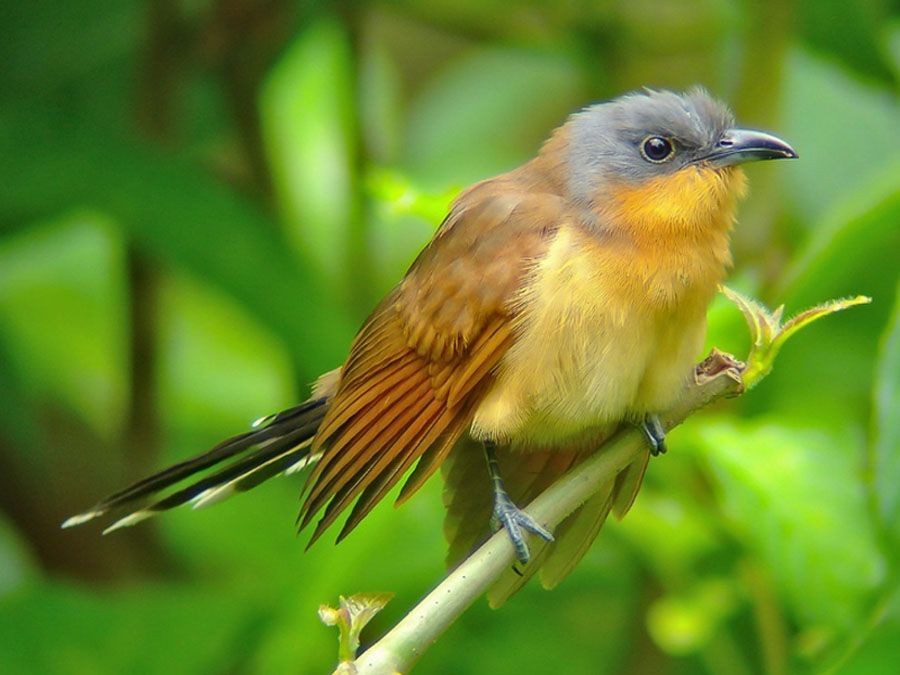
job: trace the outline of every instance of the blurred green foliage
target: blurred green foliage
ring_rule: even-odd
[[[336,663],[335,635],[316,618],[317,606],[359,591],[394,591],[396,598],[367,631],[376,636],[442,574],[440,481],[396,512],[386,502],[337,550],[324,543],[305,554],[291,530],[299,479],[282,479],[206,512],[181,512],[104,539],[92,528],[60,531],[58,522],[138,474],[199,451],[256,417],[300,401],[314,375],[338,365],[367,310],[395,282],[430,235],[456,189],[528,158],[551,129],[581,105],[644,85],[679,88],[700,82],[733,104],[742,122],[773,129],[799,148],[800,162],[751,167],[752,192],[736,232],[734,286],[790,313],[833,297],[866,293],[875,302],[816,325],[787,344],[772,375],[750,394],[696,418],[671,435],[671,453],[653,464],[636,506],[624,523],[611,524],[574,575],[550,595],[531,585],[497,613],[476,605],[423,659],[422,673],[894,673],[900,658],[900,241],[900,17],[889,0],[498,2],[289,2],[285,0],[33,0],[0,7],[0,673],[324,673]],[[711,309],[709,344],[746,354],[747,332],[735,308],[720,298]]]

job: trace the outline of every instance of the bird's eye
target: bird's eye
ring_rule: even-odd
[[[669,139],[659,136],[649,136],[641,142],[640,150],[643,157],[647,160],[654,163],[661,163],[671,158],[674,153],[674,148],[672,143]]]

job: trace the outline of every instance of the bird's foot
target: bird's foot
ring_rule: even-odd
[[[666,437],[666,433],[657,415],[650,414],[646,416],[641,424],[641,428],[645,435],[650,447],[650,451],[653,456],[657,456],[665,453],[667,449],[665,441]]]
[[[517,559],[521,565],[527,564],[530,558],[530,552],[524,536],[524,530],[536,535],[548,542],[552,542],[554,538],[552,534],[525,512],[517,507],[505,492],[497,492],[495,496],[492,523],[495,530],[504,527],[515,549]]]
[[[505,488],[501,476],[494,443],[487,440],[484,444],[484,450],[490,477],[493,485],[494,505],[491,522],[495,530],[504,527],[515,549],[517,558],[520,564],[526,565],[530,558],[530,552],[525,541],[524,531],[530,532],[551,543],[554,538],[550,532],[522,510],[517,507],[510,497]]]

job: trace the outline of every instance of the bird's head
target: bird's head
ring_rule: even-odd
[[[731,111],[699,87],[683,94],[650,90],[629,94],[608,102],[595,105],[573,115],[564,128],[568,194],[581,203],[602,211],[615,210],[614,217],[640,221],[643,227],[704,228],[708,219],[730,219],[730,211],[744,191],[744,177],[738,165],[757,160],[795,158],[798,154],[786,142],[768,133],[736,127]]]

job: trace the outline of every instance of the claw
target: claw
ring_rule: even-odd
[[[494,511],[492,520],[505,529],[516,551],[517,560],[524,566],[530,559],[530,552],[524,537],[523,530],[539,536],[550,543],[554,540],[553,535],[525,512],[517,507],[504,491],[495,495]]]
[[[485,443],[485,452],[494,489],[494,506],[491,522],[496,530],[503,527],[506,531],[515,549],[517,559],[521,565],[527,564],[530,559],[530,552],[526,542],[523,530],[536,535],[549,542],[554,540],[553,535],[530,516],[515,505],[504,488],[496,458],[493,444]]]
[[[667,449],[665,443],[666,433],[657,415],[647,415],[641,425],[641,428],[645,435],[650,446],[650,451],[653,456],[657,456],[665,453]]]

